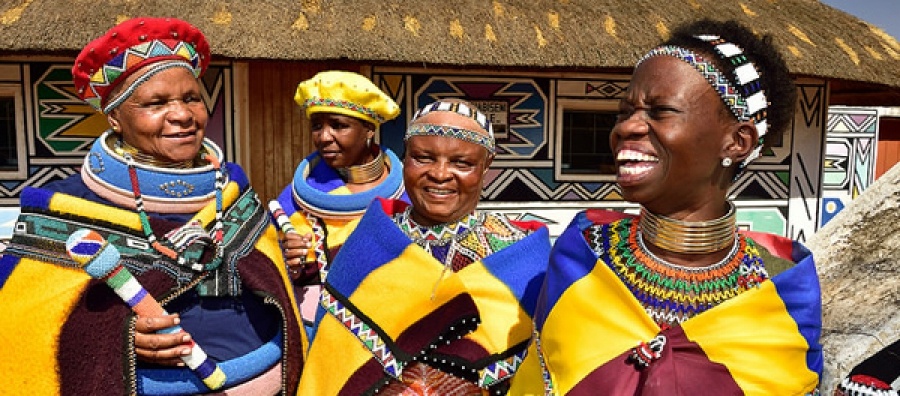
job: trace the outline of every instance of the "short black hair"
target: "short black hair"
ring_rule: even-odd
[[[768,101],[767,116],[768,127],[763,146],[769,147],[780,139],[784,132],[791,126],[797,99],[797,91],[782,55],[775,48],[771,35],[759,36],[743,25],[733,20],[721,21],[704,19],[682,25],[676,28],[669,39],[662,45],[673,45],[692,50],[702,55],[707,55],[707,60],[713,62],[720,71],[724,73],[733,85],[738,87],[734,75],[735,65],[722,60],[711,44],[694,36],[701,35],[716,35],[742,49],[747,58],[754,64],[760,76],[760,83]]]

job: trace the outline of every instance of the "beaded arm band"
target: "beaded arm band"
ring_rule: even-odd
[[[491,153],[495,153],[495,144],[493,138],[472,130],[447,126],[430,124],[413,124],[408,127],[405,140],[412,136],[442,136],[456,138],[468,142],[480,145],[484,147]]]
[[[681,60],[691,65],[706,79],[719,95],[726,106],[739,121],[753,121],[757,129],[758,137],[755,148],[741,164],[741,168],[745,167],[753,160],[759,157],[762,148],[763,138],[767,131],[767,111],[768,101],[762,88],[759,73],[755,65],[751,62],[739,47],[731,43],[724,41],[721,37],[712,35],[700,35],[695,38],[712,45],[715,53],[723,63],[734,65],[734,84],[712,63],[693,51],[679,46],[669,45],[654,48],[638,61],[636,67],[649,58],[656,56],[670,56]]]

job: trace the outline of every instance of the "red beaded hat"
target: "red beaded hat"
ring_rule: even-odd
[[[210,51],[208,42],[200,30],[187,22],[174,18],[156,18],[140,17],[128,20],[112,28],[103,35],[89,43],[77,57],[72,70],[74,84],[81,99],[96,109],[107,111],[103,108],[108,104],[110,92],[132,73],[149,64],[169,60],[178,60],[186,63],[197,78],[205,71],[210,61]]]

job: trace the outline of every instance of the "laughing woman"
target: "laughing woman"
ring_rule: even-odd
[[[769,39],[762,39],[737,23],[704,21],[679,28],[668,41],[639,60],[619,109],[619,116],[609,139],[617,157],[617,181],[626,200],[641,204],[639,217],[598,210],[580,212],[556,242],[536,315],[536,341],[522,372],[515,378],[512,394],[595,395],[803,395],[817,390],[823,362],[820,343],[821,303],[813,259],[807,249],[781,236],[740,231],[736,225],[735,208],[727,196],[733,181],[760,152],[790,127],[797,95],[785,65]]]
[[[265,209],[239,166],[223,162],[221,149],[205,137],[208,115],[199,78],[209,64],[210,54],[206,39],[196,27],[175,18],[134,18],[114,27],[82,49],[73,68],[75,88],[82,99],[105,114],[111,128],[96,140],[85,159],[80,173],[38,189],[25,189],[21,195],[21,212],[13,238],[0,263],[0,351],[0,393],[47,395],[200,394],[214,391],[258,395],[293,394],[298,382],[303,352],[298,311],[274,230]],[[116,286],[116,293],[102,280],[94,280],[67,255],[67,238],[81,228],[95,231],[120,253],[119,261],[151,295],[147,297],[115,271],[108,284]],[[129,307],[134,301],[148,302],[154,297],[170,315],[135,315]],[[194,342],[205,351],[208,359],[196,367],[200,355],[192,353]],[[127,304],[118,295],[135,294]],[[186,332],[167,331],[177,324]],[[222,372],[210,370],[214,362]]]

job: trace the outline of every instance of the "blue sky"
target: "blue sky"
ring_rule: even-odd
[[[858,17],[870,23],[879,27],[900,41],[900,0],[821,0],[821,2],[828,5]]]

